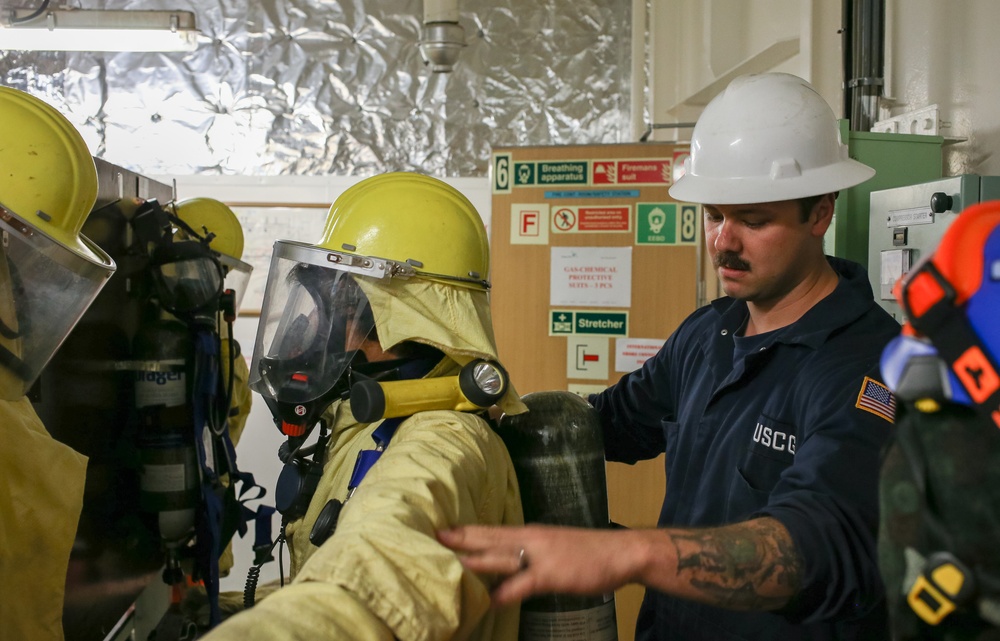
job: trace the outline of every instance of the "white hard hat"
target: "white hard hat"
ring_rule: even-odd
[[[685,162],[685,173],[669,190],[670,196],[679,201],[712,204],[747,204],[795,199],[835,192],[864,182],[875,174],[875,170],[848,157],[848,148],[841,140],[837,121],[829,105],[805,80],[791,74],[768,73],[742,76],[733,80],[725,90],[708,104],[693,130],[690,156]]]

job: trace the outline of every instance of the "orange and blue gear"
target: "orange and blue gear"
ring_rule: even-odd
[[[968,207],[951,223],[934,252],[926,257],[895,285],[894,294],[909,317],[902,334],[887,346],[880,361],[884,378],[900,400],[900,413],[892,443],[884,457],[880,479],[881,492],[880,567],[886,586],[894,640],[982,638],[1000,626],[1000,589],[1000,557],[995,552],[995,533],[1000,527],[1000,497],[991,489],[1000,486],[1000,417],[1000,377],[997,373],[1000,350],[1000,327],[995,320],[1000,297],[1000,200]]]
[[[885,351],[882,358],[882,371],[891,388],[905,386],[907,373],[922,361],[918,358],[940,356],[948,365],[947,380],[940,381],[939,399],[974,407],[1000,428],[1000,323],[996,323],[996,311],[1000,305],[1000,200],[968,207],[948,228],[935,252],[920,262],[895,285],[895,296],[907,314],[908,321],[902,334]]]

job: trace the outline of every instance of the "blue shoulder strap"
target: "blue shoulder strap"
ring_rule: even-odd
[[[222,620],[218,604],[219,586],[219,558],[234,530],[245,536],[250,520],[256,520],[254,550],[271,549],[271,518],[275,510],[269,506],[262,506],[255,511],[246,506],[247,502],[262,498],[267,491],[255,482],[252,474],[240,472],[236,465],[236,454],[224,419],[219,426],[213,417],[228,416],[228,407],[219,412],[218,404],[227,400],[220,393],[219,354],[217,334],[203,328],[195,333],[195,369],[193,395],[194,433],[201,476],[201,503],[196,522],[196,566],[204,582],[210,607],[209,626],[214,627]],[[222,483],[222,477],[227,473],[229,477],[229,487]],[[240,487],[238,495],[235,488],[238,483]]]

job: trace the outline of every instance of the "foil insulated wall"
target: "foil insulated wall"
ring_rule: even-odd
[[[231,0],[149,0],[88,3],[82,8],[183,9],[195,11],[204,40],[196,52],[170,54],[19,52],[0,52],[0,82],[42,97],[64,113],[81,129],[94,155],[144,174],[364,175],[407,169],[439,176],[485,176],[490,150],[497,146],[589,144],[627,142],[630,130],[631,0],[460,0],[459,9],[467,43],[452,74],[432,74],[417,51],[423,16],[423,2],[412,0],[265,0],[256,3]],[[17,6],[33,6],[37,0],[17,0]]]

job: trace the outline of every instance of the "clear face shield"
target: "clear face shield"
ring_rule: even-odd
[[[219,261],[223,267],[224,277],[223,286],[224,290],[232,290],[234,294],[234,308],[237,312],[241,308],[242,301],[247,290],[249,281],[253,268],[250,264],[224,254],[219,254]]]
[[[105,263],[88,260],[43,233],[0,205],[0,399],[15,400],[25,395],[51,357],[71,331],[114,271],[113,263],[101,249],[81,237],[81,241],[99,258],[106,258]]]
[[[326,397],[342,388],[345,392],[349,383],[344,375],[350,366],[365,362],[361,344],[374,333],[374,320],[368,299],[358,285],[358,278],[380,279],[414,274],[411,267],[387,261],[331,251],[302,243],[279,241],[274,245],[251,367],[251,388],[267,398],[288,404],[304,404]]]

